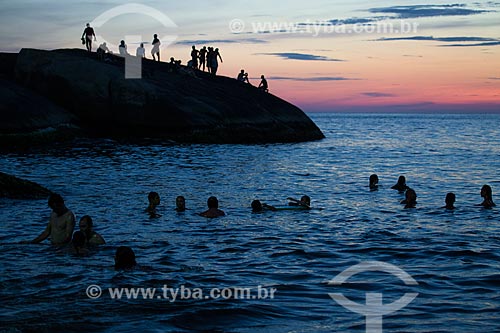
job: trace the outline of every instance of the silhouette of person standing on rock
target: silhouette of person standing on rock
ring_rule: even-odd
[[[82,35],[82,40],[84,39],[87,50],[90,52],[92,51],[92,37],[94,37],[94,41],[97,41],[96,36],[94,30],[90,25],[88,22],[86,25],[86,27]]]
[[[153,57],[153,60],[156,60],[155,55],[156,56],[159,58],[157,60],[160,61],[160,47],[161,43],[159,39],[157,34],[154,34],[154,38],[152,43],[153,47],[151,52]]]

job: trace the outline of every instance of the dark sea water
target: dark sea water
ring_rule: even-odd
[[[396,301],[407,293],[419,293],[408,306],[383,317],[383,332],[500,332],[500,208],[488,210],[473,206],[481,202],[480,191],[482,184],[492,185],[494,198],[500,204],[500,115],[370,115],[310,114],[328,138],[318,142],[270,145],[213,145],[127,144],[110,141],[82,141],[14,154],[0,154],[0,170],[40,183],[64,196],[68,207],[79,217],[88,214],[94,218],[95,228],[108,243],[86,257],[77,257],[52,248],[47,241],[39,245],[17,245],[19,241],[33,239],[44,229],[50,212],[45,200],[23,201],[0,199],[0,332],[365,332],[365,316],[347,310],[329,297],[328,293],[341,293],[362,306],[368,293],[382,293],[384,305]],[[166,285],[173,288],[199,288],[208,294],[211,288],[248,287],[277,288],[273,299],[230,299],[176,300],[154,299],[112,300],[106,288],[130,287],[159,289]],[[394,265],[408,273],[419,285],[408,285],[390,272],[368,271],[351,276],[345,284],[334,286],[327,283],[350,266],[371,261]],[[251,214],[250,203],[255,198],[274,205],[287,205],[286,197],[299,197],[303,194],[311,195],[314,211],[285,211]],[[134,248],[140,268],[130,272],[115,272],[113,268],[114,251],[122,244]],[[401,174],[418,194],[417,209],[405,210],[399,203],[404,196],[390,189]],[[209,196],[216,195],[228,216],[210,221],[198,216]],[[162,199],[160,219],[150,219],[145,213],[148,192],[158,191]],[[181,215],[173,211],[176,195],[185,195],[190,210]],[[451,191],[457,194],[456,211],[441,210],[446,193]],[[374,193],[367,188],[370,173],[378,173],[382,187]],[[85,292],[89,285],[99,285],[103,291],[101,299],[89,299]]]

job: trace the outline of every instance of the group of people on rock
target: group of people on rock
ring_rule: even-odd
[[[188,61],[187,66],[190,70],[199,70],[204,72],[206,70],[216,77],[219,66],[219,59],[222,64],[224,62],[218,48],[203,46],[199,51],[194,44],[191,50],[191,60]],[[83,44],[85,44],[88,52],[92,52],[92,42],[97,41],[94,29],[87,23],[81,38]],[[151,54],[154,61],[160,61],[160,48],[161,42],[157,34],[153,35]],[[106,57],[106,53],[112,54],[105,41],[96,50],[98,60],[105,61],[109,61]],[[182,61],[171,57],[169,64],[169,72],[177,72],[180,70]],[[120,56],[125,57],[130,56],[125,40],[121,40],[118,48]],[[264,75],[261,75],[261,80],[258,89],[269,93],[269,88],[267,80]],[[135,56],[139,58],[146,58],[146,50],[142,42],[136,50]],[[242,69],[237,78],[238,81],[250,84],[248,74]]]
[[[396,184],[390,188],[405,194],[405,199],[401,201],[401,204],[405,205],[405,209],[416,208],[417,202],[417,195],[415,190],[407,186],[405,176],[400,176]],[[488,185],[484,185],[481,189],[480,195],[484,199],[482,203],[476,206],[481,206],[487,209],[490,209],[496,206],[492,198],[492,188]],[[449,210],[454,210],[455,208],[456,195],[452,192],[448,192],[445,198],[445,204],[442,208]],[[379,180],[378,175],[372,174],[369,179],[369,187],[371,191],[377,191],[379,187]]]
[[[207,69],[209,73],[213,74],[215,76],[217,73],[219,65],[218,61],[220,60],[223,64],[223,60],[218,48],[210,47],[205,46],[199,50],[197,50],[195,45],[193,45],[191,51],[191,59],[188,63],[187,66],[191,68],[203,71]]]

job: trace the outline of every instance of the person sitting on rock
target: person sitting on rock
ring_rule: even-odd
[[[124,40],[121,40],[119,47],[119,52],[120,56],[121,56],[125,57],[129,55],[127,49],[127,45],[126,45]]]
[[[259,89],[265,92],[269,92],[268,82],[267,81],[264,75],[261,75],[261,81],[258,87],[258,89]]]
[[[219,209],[218,210],[219,204],[217,197],[211,196],[207,201],[208,210],[199,214],[200,216],[208,218],[215,218],[225,216],[225,212]]]
[[[104,42],[98,47],[97,52],[96,50],[98,60],[102,61],[105,60],[105,54],[110,52],[109,48],[107,46],[106,42]]]
[[[136,53],[136,57],[142,58],[146,58],[145,53],[144,43],[141,43],[139,47],[137,48]]]
[[[248,73],[245,73],[244,69],[243,68],[239,74],[238,73],[237,80],[240,82],[246,82],[246,83],[250,84],[248,77]]]

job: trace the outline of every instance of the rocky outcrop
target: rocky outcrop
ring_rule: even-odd
[[[52,192],[45,188],[40,185],[30,181],[25,180],[0,172],[0,198],[23,199],[42,199],[47,198]]]
[[[80,127],[86,134],[109,137],[144,138],[161,138],[184,142],[247,143],[295,142],[322,139],[323,135],[316,125],[298,108],[271,94],[260,91],[256,88],[226,77],[213,77],[204,72],[191,72],[184,68],[172,73],[168,64],[144,60],[143,65],[143,79],[126,80],[124,76],[124,59],[110,55],[107,61],[98,61],[94,55],[81,50],[67,50],[45,51],[24,48],[17,57],[14,73],[15,82],[26,89],[18,89],[4,80],[0,82],[2,88],[1,92],[9,97],[8,102],[0,108],[0,116],[10,120],[0,129],[0,133],[21,131],[29,128],[54,127]],[[15,100],[23,100],[24,103],[15,104]],[[41,105],[34,109],[33,103]],[[40,96],[26,96],[32,93]]]

